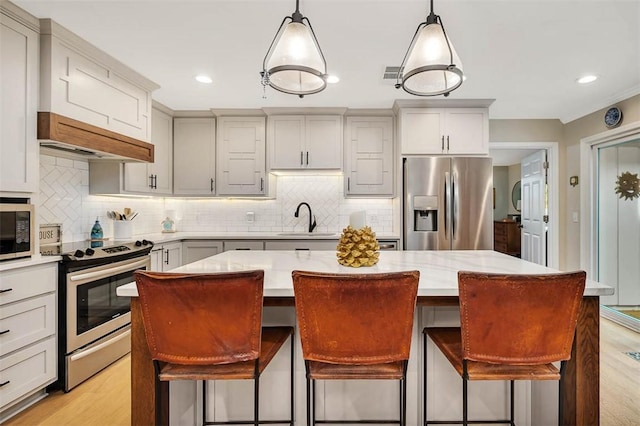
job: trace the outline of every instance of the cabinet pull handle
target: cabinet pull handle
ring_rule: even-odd
[[[295,248],[294,251],[310,251],[310,248]]]
[[[447,135],[447,151],[449,151],[449,135]]]
[[[387,244],[379,244],[379,248],[382,250],[391,249],[396,249],[396,245],[391,243]]]
[[[306,155],[306,164],[308,167],[309,163],[309,153],[307,150]]]
[[[6,330],[0,331],[0,335],[3,335],[10,332],[10,330],[8,329]]]
[[[252,249],[248,248],[237,248],[234,250],[241,251],[248,251]]]
[[[347,191],[350,192],[350,177],[348,177],[347,180]]]
[[[165,260],[165,264],[169,265],[169,250],[167,250],[169,249],[165,250],[166,257]]]
[[[4,289],[0,290],[0,294],[3,293],[9,292],[13,290],[12,288],[6,288],[8,289]]]
[[[442,135],[441,150],[444,151],[444,135]]]
[[[153,180],[153,176],[155,175],[151,174],[149,177],[150,181],[149,186],[149,188],[153,189],[154,182]]]
[[[260,191],[264,191],[264,178],[261,178]]]
[[[214,180],[212,177],[210,180],[210,192],[214,193]]]
[[[2,387],[10,383],[10,380],[8,380],[2,383],[0,383],[0,387]]]
[[[302,150],[300,153],[300,164],[301,166],[304,165],[303,158],[304,160],[304,154]]]

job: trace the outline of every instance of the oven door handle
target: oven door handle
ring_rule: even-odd
[[[131,335],[131,331],[130,329],[119,335],[109,340],[101,343],[91,348],[81,352],[73,355],[69,358],[72,362],[90,355],[104,348],[105,347],[110,345]]]
[[[128,264],[98,271],[90,272],[84,274],[80,274],[69,277],[70,281],[75,282],[79,281],[92,280],[108,277],[118,273],[137,269],[140,267],[147,265],[148,259],[145,257],[144,259]]]

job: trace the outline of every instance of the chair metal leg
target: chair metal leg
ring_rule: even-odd
[[[402,426],[406,426],[407,410],[406,404],[407,402],[407,386],[406,375],[401,381],[401,412],[400,425]]]
[[[468,408],[467,391],[468,386],[467,379],[463,377],[463,424],[464,426],[468,426]]]
[[[511,426],[515,426],[515,416],[514,389],[514,380],[511,380],[510,383],[510,424]]]
[[[207,405],[207,381],[203,379],[202,384],[202,389],[203,387],[202,394],[202,424],[205,425],[207,424],[207,409],[206,411]]]
[[[312,413],[312,419],[311,426],[315,426],[316,422],[316,380],[312,380],[312,397],[311,401]]]

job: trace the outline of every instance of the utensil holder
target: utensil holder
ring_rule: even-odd
[[[126,240],[132,238],[133,231],[132,222],[123,220],[113,222],[114,228],[114,240]]]

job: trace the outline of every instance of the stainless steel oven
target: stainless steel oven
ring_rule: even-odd
[[[134,281],[133,274],[135,270],[149,270],[151,243],[139,241],[100,248],[90,248],[65,254],[59,270],[59,386],[68,391],[129,352],[130,348],[130,325],[131,319],[129,298],[116,296],[116,288]]]

